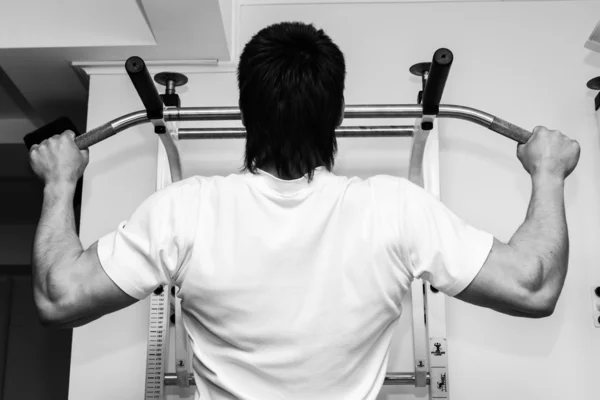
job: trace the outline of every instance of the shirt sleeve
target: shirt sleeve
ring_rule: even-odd
[[[493,235],[470,225],[458,217],[434,196],[419,186],[403,178],[400,185],[401,189],[400,231],[406,252],[409,258],[414,278],[420,278],[429,282],[433,286],[445,294],[452,297],[458,294],[468,286],[478,274],[490,253],[493,243]]]
[[[182,269],[191,255],[194,239],[196,226],[195,211],[197,207],[199,183],[191,178],[170,185],[156,192],[146,199],[134,212],[129,220],[121,222],[115,230],[99,239],[97,249],[99,260],[107,275],[127,294],[139,300],[144,299],[160,286],[168,284],[176,280]]]

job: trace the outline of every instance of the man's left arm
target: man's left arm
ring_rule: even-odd
[[[111,312],[124,308],[138,301],[119,288],[104,271],[100,262],[97,251],[97,242],[84,251],[76,232],[73,202],[76,184],[88,162],[88,152],[77,149],[73,140],[74,134],[68,131],[32,147],[30,151],[30,160],[33,171],[45,182],[43,205],[40,220],[36,231],[33,248],[32,269],[34,299],[41,323],[46,326],[61,327],[73,327],[83,325]]]

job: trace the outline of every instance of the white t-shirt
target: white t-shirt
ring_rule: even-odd
[[[149,296],[158,286],[171,283],[181,288],[183,319],[193,347],[197,398],[208,400],[241,399],[264,400],[334,400],[375,399],[385,378],[391,336],[401,313],[401,301],[414,278],[423,278],[450,297],[465,289],[480,270],[491,249],[494,236],[466,224],[429,193],[403,178],[381,175],[366,179],[341,177],[319,167],[311,183],[305,178],[289,181],[279,179],[265,172],[188,178],[160,190],[145,200],[128,221],[98,241],[98,254],[105,271],[122,290],[138,300]]]

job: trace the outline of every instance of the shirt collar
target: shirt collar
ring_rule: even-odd
[[[290,196],[307,189],[315,188],[321,185],[327,176],[331,174],[325,167],[319,167],[314,170],[313,179],[309,184],[308,179],[308,174],[304,175],[303,177],[291,180],[285,180],[277,177],[263,170],[257,168],[257,174],[267,187],[286,196]]]

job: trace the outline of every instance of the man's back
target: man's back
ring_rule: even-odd
[[[420,201],[410,194],[421,189],[400,178],[379,176],[364,180],[337,176],[319,168],[310,184],[306,178],[289,181],[280,180],[264,172],[208,178],[194,177],[175,185],[198,187],[185,202],[190,224],[196,224],[193,248],[174,281],[180,285],[185,325],[193,342],[194,366],[199,394],[205,399],[375,399],[386,373],[388,351],[392,334],[401,312],[400,302],[409,289],[415,273],[405,233],[428,228],[415,226],[404,215]],[[455,228],[482,243],[481,251],[474,251],[472,266],[453,273],[436,273],[437,284],[455,291],[462,290],[482,265],[491,244],[491,236],[456,222]],[[428,265],[421,273],[434,270]]]

